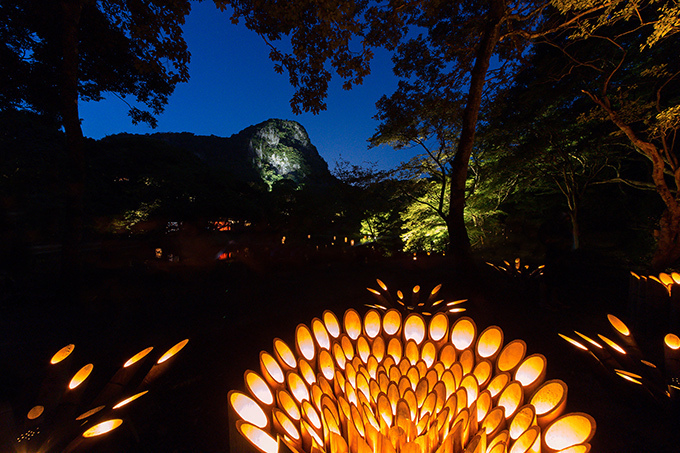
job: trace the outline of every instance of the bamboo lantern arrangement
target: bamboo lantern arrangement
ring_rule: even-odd
[[[260,352],[260,373],[250,370],[245,372],[246,391],[233,390],[229,393],[230,423],[240,434],[231,436],[231,451],[257,451],[267,453],[488,453],[589,452],[596,425],[592,417],[580,412],[565,414],[567,387],[561,380],[545,381],[547,361],[541,354],[527,354],[525,341],[515,340],[504,344],[504,334],[500,327],[490,326],[480,332],[471,317],[451,318],[462,311],[461,301],[445,304],[436,297],[439,287],[432,291],[425,302],[420,302],[420,287],[415,287],[410,295],[399,294],[395,304],[383,283],[379,281],[380,290],[369,289],[379,300],[364,315],[351,308],[340,317],[328,310],[308,324],[297,325],[292,347],[279,339],[274,339],[274,353]]]
[[[616,316],[609,314],[607,318],[613,332],[613,339],[601,334],[589,336],[577,331],[573,332],[577,335],[570,337],[562,334],[558,335],[580,351],[587,355],[596,366],[597,370],[617,379],[621,379],[628,385],[640,391],[643,395],[652,397],[658,401],[665,402],[676,398],[680,393],[680,339],[677,335],[670,333],[666,335],[663,341],[664,353],[664,366],[658,366],[644,357],[629,327]]]
[[[500,272],[508,275],[512,277],[532,278],[542,276],[544,271],[545,265],[534,266],[526,265],[522,265],[519,257],[514,260],[512,264],[505,260],[503,264],[497,265],[489,262],[485,263]]]
[[[15,438],[12,443],[13,451],[52,451],[75,452],[94,448],[93,441],[119,428],[126,418],[122,409],[141,397],[147,394],[149,385],[167,370],[174,356],[189,343],[187,339],[176,344],[154,361],[146,360],[154,348],[149,347],[139,352],[127,360],[92,401],[88,403],[83,401],[84,392],[97,367],[91,363],[73,368],[77,360],[74,356],[75,344],[69,344],[55,353],[47,365],[47,375],[43,382],[35,405],[22,417],[15,421],[2,419],[11,415],[11,411],[1,414],[0,421],[4,426],[18,426],[18,431],[10,434]]]

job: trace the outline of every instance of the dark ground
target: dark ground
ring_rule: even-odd
[[[259,370],[258,351],[272,349],[272,340],[278,336],[291,345],[296,324],[308,323],[328,308],[339,315],[351,307],[363,312],[373,300],[366,287],[377,288],[376,277],[386,282],[392,292],[409,290],[418,283],[426,292],[440,282],[447,300],[467,298],[467,314],[475,320],[479,331],[494,323],[504,330],[506,343],[518,337],[528,342],[528,354],[540,353],[548,357],[548,379],[560,378],[569,385],[568,410],[590,413],[598,423],[592,451],[600,453],[649,452],[680,452],[680,420],[677,409],[656,403],[625,382],[600,377],[586,357],[558,337],[557,332],[572,334],[575,329],[595,337],[597,333],[613,336],[605,315],[612,312],[633,326],[627,312],[628,271],[585,257],[567,267],[543,300],[535,282],[523,285],[483,265],[480,279],[453,274],[440,258],[413,260],[407,259],[366,262],[349,260],[305,264],[280,263],[266,268],[231,262],[207,269],[174,265],[101,268],[90,272],[82,304],[64,307],[39,279],[32,283],[34,291],[8,291],[1,300],[0,329],[0,422],[4,413],[5,426],[0,425],[0,450],[7,447],[9,410],[19,422],[33,405],[48,371],[48,359],[63,345],[75,343],[71,373],[87,362],[94,362],[94,371],[81,402],[73,410],[82,414],[124,360],[151,344],[158,354],[185,337],[191,341],[173,360],[168,371],[150,386],[151,391],[123,412],[124,424],[107,438],[81,445],[77,451],[120,452],[229,452],[229,431],[226,396],[229,389],[242,388],[245,369]],[[650,347],[643,340],[641,346],[649,352],[648,359],[662,366],[661,345]]]

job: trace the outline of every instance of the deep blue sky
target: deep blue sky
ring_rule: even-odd
[[[377,163],[379,168],[389,169],[410,158],[415,151],[396,151],[386,146],[368,149],[367,139],[374,133],[377,123],[372,118],[376,112],[375,103],[382,94],[390,94],[396,89],[396,79],[392,74],[389,54],[378,51],[372,65],[372,73],[362,84],[347,92],[341,88],[341,80],[336,77],[332,80],[327,103],[329,109],[316,115],[309,114],[293,115],[289,102],[293,92],[286,74],[276,74],[268,57],[269,49],[260,37],[243,26],[230,24],[230,12],[220,13],[212,2],[192,3],[192,11],[185,25],[185,39],[191,52],[190,79],[188,83],[178,85],[163,114],[158,117],[158,127],[154,130],[145,125],[133,126],[127,114],[127,106],[112,95],[104,101],[79,104],[84,135],[96,139],[117,133],[190,132],[199,135],[213,135],[226,137],[272,117],[299,121],[306,129],[312,142],[333,171],[336,160],[343,159],[357,165],[373,162]]]

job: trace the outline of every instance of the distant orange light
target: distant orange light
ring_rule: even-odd
[[[28,412],[27,417],[29,420],[33,420],[41,416],[44,411],[44,406],[38,405],[36,406],[35,406]]]

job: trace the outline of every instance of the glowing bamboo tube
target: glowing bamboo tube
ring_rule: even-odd
[[[417,345],[420,345],[424,339],[426,334],[426,327],[424,319],[418,313],[412,313],[408,316],[407,316],[404,322],[403,331],[405,341],[414,340]]]
[[[277,360],[283,371],[287,371],[294,370],[297,366],[297,361],[293,352],[287,344],[282,340],[278,338],[274,338],[273,344],[274,354]]]
[[[50,360],[50,364],[56,364],[66,359],[73,351],[75,347],[75,345],[74,344],[70,344],[62,348],[56,353],[54,355]]]
[[[475,366],[472,372],[476,379],[480,388],[485,388],[490,381],[492,377],[493,368],[493,364],[488,360],[482,358]]]
[[[567,394],[567,386],[562,380],[551,380],[546,382],[536,390],[529,401],[535,408],[537,419],[537,423],[543,428],[562,414],[566,406]]]
[[[478,357],[480,358],[487,359],[493,362],[501,350],[503,344],[504,336],[503,332],[498,326],[489,326],[478,337],[475,350]]]
[[[547,365],[547,359],[541,354],[534,354],[524,359],[524,360],[517,368],[515,372],[514,379],[520,382],[524,390],[526,397],[533,393],[536,388],[541,384],[545,378]]]
[[[314,318],[311,323],[312,331],[317,344],[321,350],[330,350],[330,339],[328,331],[326,327],[322,321],[318,318]]]
[[[446,340],[449,324],[449,320],[447,315],[441,312],[432,316],[429,326],[428,333],[429,337],[433,342],[438,343]]]
[[[274,426],[278,428],[278,430],[288,437],[295,447],[301,448],[301,440],[300,433],[295,423],[282,411],[277,408],[274,408],[273,413],[273,422]]]
[[[165,362],[174,356],[185,347],[189,340],[190,339],[185,339],[176,344],[171,348],[167,352],[160,357],[156,364],[161,364]]]
[[[454,346],[450,344],[447,344],[441,348],[439,360],[443,363],[445,368],[450,368],[456,360],[456,351]]]
[[[468,348],[474,341],[476,334],[476,325],[469,317],[464,317],[457,320],[451,328],[451,342],[458,351],[462,351]]]
[[[335,314],[331,311],[326,310],[322,315],[323,321],[326,328],[331,337],[335,339],[340,335],[340,325],[338,320]]]
[[[466,375],[472,372],[474,366],[475,360],[474,354],[471,349],[465,349],[460,353],[459,358],[457,363],[461,364],[463,374]]]
[[[563,449],[558,451],[558,453],[589,453],[591,448],[591,444],[585,443],[583,444],[577,445]]]
[[[401,315],[398,310],[393,309],[389,309],[385,314],[383,318],[383,330],[387,336],[394,336],[399,334],[401,330]]]
[[[86,419],[104,409],[106,406],[102,405],[97,407],[96,407],[78,416],[76,419],[78,421]]]
[[[400,362],[402,357],[402,343],[399,339],[395,337],[396,338],[391,338],[388,344],[387,348],[387,352],[388,356],[392,357],[395,362]]]
[[[531,404],[527,404],[518,409],[509,426],[509,436],[514,441],[518,439],[522,434],[532,426],[537,424],[536,419],[536,412],[534,406]]]
[[[266,381],[272,389],[276,389],[282,386],[286,380],[282,369],[274,357],[270,354],[264,351],[260,352],[260,366],[262,374]]]
[[[240,420],[236,422],[236,427],[239,433],[245,438],[262,453],[277,453],[279,450],[278,442],[269,434],[263,430],[249,423]]]
[[[505,428],[506,419],[504,413],[504,408],[500,406],[497,406],[490,411],[481,423],[481,427],[486,433],[489,438],[493,438]]]
[[[82,434],[83,437],[88,438],[99,436],[110,432],[118,428],[123,422],[121,419],[111,419],[113,420],[108,420],[91,427]]]
[[[381,333],[382,321],[380,314],[375,310],[369,310],[364,317],[364,332],[368,338],[373,339],[377,337]]]
[[[296,329],[295,334],[295,342],[297,353],[311,363],[315,360],[316,350],[314,339],[311,332],[307,326],[303,324],[299,324]]]
[[[34,420],[40,417],[43,413],[45,408],[41,405],[37,405],[30,409],[28,413],[27,414],[27,418],[30,420]]]
[[[135,400],[148,393],[148,390],[145,390],[129,397],[128,398],[121,401],[112,407],[114,410],[124,406]]]
[[[249,391],[262,405],[269,406],[273,405],[274,401],[274,396],[270,388],[262,377],[252,370],[247,370],[244,374],[244,379],[246,386]]]
[[[362,325],[361,318],[357,311],[352,309],[348,309],[345,313],[343,321],[344,328],[346,333],[352,340],[356,340],[362,332]]]
[[[583,413],[577,412],[563,415],[555,420],[545,428],[543,436],[546,451],[550,453],[565,449],[580,444],[588,443],[592,438],[594,434],[596,425],[595,421],[590,415]]]
[[[404,352],[404,356],[412,366],[418,362],[420,358],[420,354],[419,350],[418,345],[412,338],[406,342],[406,346]]]
[[[505,371],[501,373],[497,374],[492,378],[487,387],[493,399],[496,400],[502,391],[507,385],[511,380],[511,375]]]
[[[68,388],[72,390],[76,388],[84,382],[89,376],[93,369],[93,364],[87,364],[80,369],[73,377],[69,383]]]
[[[540,453],[541,449],[541,443],[540,428],[537,426],[532,426],[522,433],[519,437],[513,444],[509,452],[510,453]]]
[[[241,418],[243,420],[259,428],[263,429],[267,427],[269,423],[266,414],[258,404],[251,398],[241,392],[232,390],[228,395],[228,399],[231,406]]]
[[[498,405],[504,407],[506,418],[511,418],[522,404],[523,400],[523,390],[521,384],[517,381],[511,381],[503,390],[499,396]]]
[[[138,362],[148,355],[153,349],[153,347],[147,347],[147,348],[143,350],[136,354],[127,361],[125,363],[122,368],[127,368]]]
[[[517,367],[524,357],[526,350],[526,343],[522,340],[517,339],[509,343],[503,348],[498,357],[496,364],[497,370],[501,372],[512,372]]]

